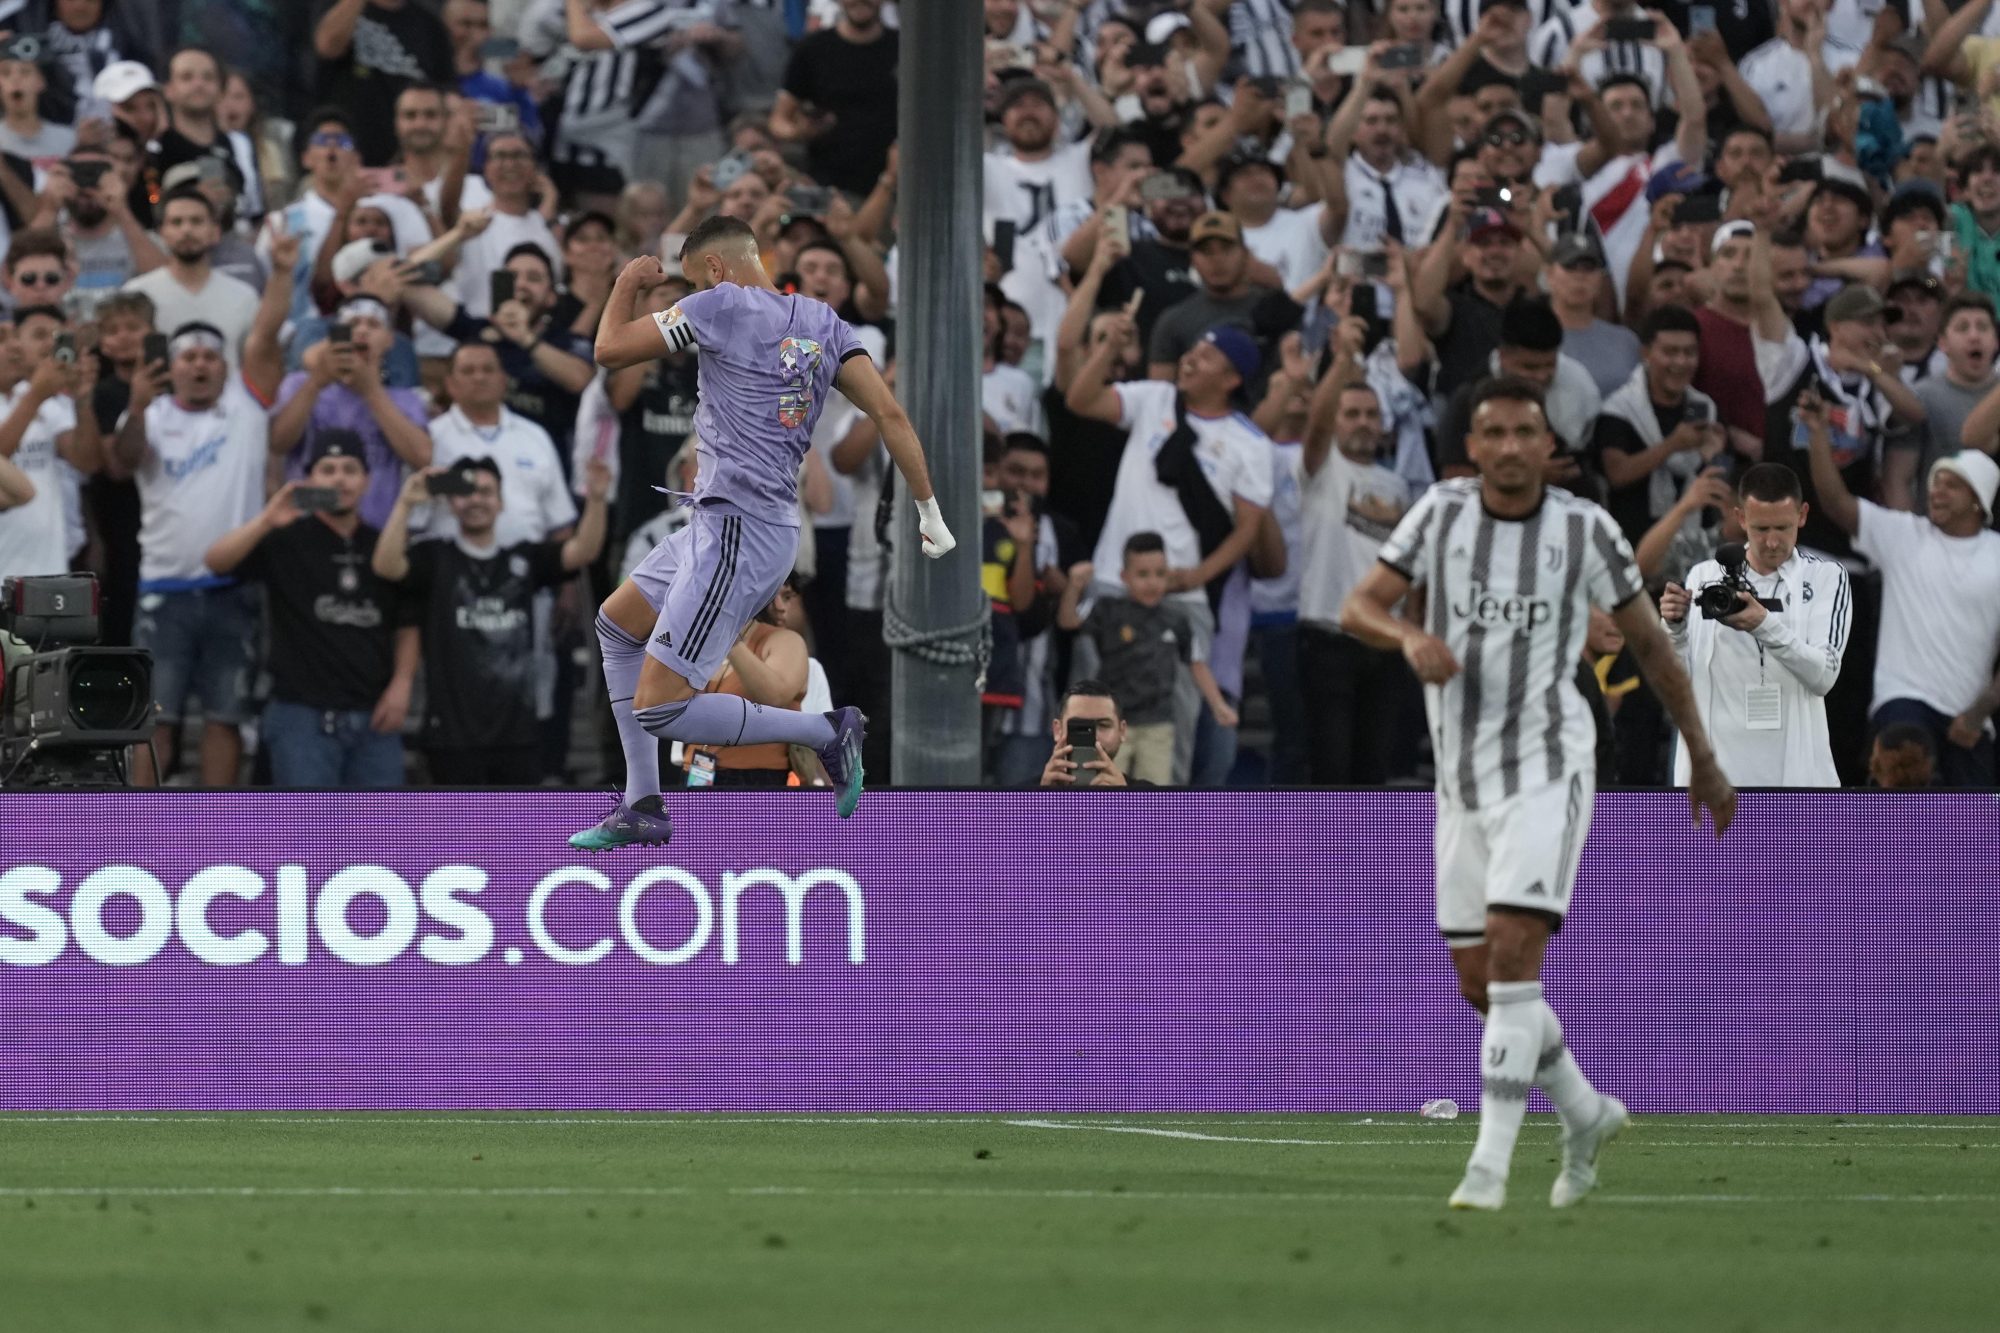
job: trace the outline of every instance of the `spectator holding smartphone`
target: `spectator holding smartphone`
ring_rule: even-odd
[[[404,468],[421,469],[430,465],[433,449],[424,399],[417,389],[387,387],[382,368],[394,336],[389,310],[372,296],[357,296],[341,307],[326,340],[306,350],[303,369],[285,377],[271,421],[271,449],[287,453],[288,468],[295,479],[304,475],[317,452],[315,441],[324,432],[335,430],[354,435],[360,441],[369,484],[361,500],[360,518],[373,526],[387,523]]]
[[[371,558],[375,575],[406,590],[402,633],[420,642],[427,689],[423,739],[433,784],[452,786],[521,785],[539,777],[539,736],[535,697],[534,604],[538,590],[555,587],[599,556],[605,539],[609,469],[599,461],[588,465],[585,508],[573,533],[563,540],[503,541],[498,521],[507,504],[501,467],[491,456],[478,456],[411,475],[403,485]],[[457,540],[409,543],[413,507],[448,503],[456,526]]]
[[[1657,520],[1669,512],[1698,474],[1723,451],[1726,442],[1713,399],[1689,386],[1700,362],[1700,324],[1694,314],[1679,306],[1664,306],[1648,315],[1640,328],[1641,361],[1624,385],[1606,399],[1594,430],[1592,446],[1598,465],[1609,485],[1607,507],[1631,543],[1639,543]]]
[[[356,509],[368,486],[363,443],[350,432],[330,430],[320,436],[304,483],[287,482],[256,517],[211,544],[204,561],[218,573],[264,584],[269,595],[271,696],[261,724],[275,786],[297,788],[389,788],[404,785],[402,738],[417,664],[415,644],[399,645],[394,638],[394,593],[371,569],[378,530],[360,520]]]
[[[166,255],[132,213],[127,197],[128,183],[109,155],[97,149],[77,150],[66,161],[49,166],[34,223],[36,229],[52,227],[59,231],[75,257],[75,288],[85,299],[85,311],[133,278],[166,264]]]
[[[1128,776],[1119,762],[1130,733],[1111,686],[1098,679],[1073,681],[1051,725],[1055,746],[1038,782],[1040,787],[1148,787],[1157,785],[1137,776]],[[1088,737],[1095,747],[1087,751],[1081,743]]]

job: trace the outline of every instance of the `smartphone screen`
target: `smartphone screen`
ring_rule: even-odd
[[[327,334],[327,340],[330,344],[339,345],[345,345],[352,342],[352,329],[347,323],[336,323],[328,327]]]
[[[1097,745],[1097,724],[1091,719],[1070,719],[1066,725],[1065,741],[1071,748],[1070,759],[1077,767],[1072,777],[1075,785],[1088,786],[1096,778],[1096,770],[1085,770],[1083,764],[1097,761],[1101,758]]]
[[[169,354],[169,340],[165,334],[155,332],[146,334],[143,344],[142,357],[144,363],[148,365],[167,361]]]
[[[489,276],[490,303],[492,310],[496,311],[504,304],[514,299],[515,291],[515,280],[512,272],[504,269],[496,269]]]
[[[333,487],[303,487],[296,487],[292,493],[292,502],[303,513],[330,512],[338,506],[338,493]]]

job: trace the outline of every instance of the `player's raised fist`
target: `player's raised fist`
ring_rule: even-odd
[[[619,276],[619,282],[640,292],[646,292],[663,284],[667,279],[662,262],[655,255],[642,255],[628,262]]]

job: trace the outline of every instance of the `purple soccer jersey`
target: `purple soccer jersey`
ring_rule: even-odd
[[[726,283],[688,296],[653,317],[670,347],[679,341],[677,326],[685,323],[700,354],[695,425],[700,457],[696,501],[722,502],[751,517],[788,525],[798,524],[798,472],[810,445],[812,431],[842,365],[851,356],[866,354],[850,327],[825,303],[806,297]]]

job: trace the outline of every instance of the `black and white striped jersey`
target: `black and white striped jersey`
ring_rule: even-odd
[[[1494,4],[1496,0],[1442,0],[1441,9],[1447,32],[1447,43],[1454,51],[1476,32],[1480,15]],[[1526,0],[1530,18],[1529,30],[1532,34],[1553,12],[1566,12],[1565,0]],[[1588,0],[1583,0],[1584,7],[1588,8]]]
[[[713,0],[626,0],[610,8],[596,11],[592,15],[614,44],[611,49],[577,52],[565,79],[561,123],[581,128],[632,116],[656,79],[655,69],[642,69],[642,64],[657,67],[658,55],[646,50],[680,27],[716,20]],[[566,46],[567,27],[565,7],[560,0],[538,0],[521,25],[523,50],[538,60],[548,59]]]
[[[1245,75],[1290,78],[1299,72],[1299,56],[1291,41],[1295,0],[1236,0],[1226,14],[1231,48]]]
[[[1523,519],[1500,519],[1484,508],[1479,478],[1459,478],[1433,485],[1405,516],[1380,552],[1380,559],[1426,592],[1424,629],[1446,643],[1462,670],[1444,685],[1426,687],[1427,711],[1436,758],[1439,800],[1471,811],[1578,773],[1595,774],[1595,727],[1588,706],[1574,684],[1592,607],[1618,608],[1644,591],[1633,553],[1610,514],[1595,504],[1558,488],[1547,488],[1541,506]]]

